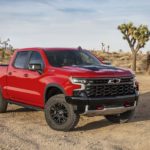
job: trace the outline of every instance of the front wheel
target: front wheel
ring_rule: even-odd
[[[135,110],[131,110],[120,114],[112,115],[106,115],[105,118],[111,122],[114,123],[126,123],[127,122],[133,117]]]
[[[68,131],[72,129],[76,126],[79,121],[79,114],[75,113],[73,106],[73,105],[68,104],[65,99],[65,96],[63,94],[59,94],[59,95],[52,96],[47,102],[45,106],[45,117],[48,124],[52,129],[62,131]]]

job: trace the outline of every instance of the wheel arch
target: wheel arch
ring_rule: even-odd
[[[44,94],[44,103],[46,103],[49,98],[55,95],[60,94],[64,94],[66,97],[66,93],[63,87],[58,84],[52,83],[50,84],[49,84],[45,87]]]

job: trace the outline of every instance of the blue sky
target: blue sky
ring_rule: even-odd
[[[76,47],[81,46],[88,49],[100,49],[102,42],[109,46],[112,51],[121,49],[125,50],[129,50],[127,42],[122,39],[121,33],[117,30],[117,26],[122,23],[126,23],[132,21],[136,25],[142,24],[146,24],[150,29],[150,1],[146,0],[81,0],[0,0],[0,36],[2,40],[5,40],[8,36],[11,40],[11,44],[15,47],[19,48],[24,47],[65,47]],[[150,41],[144,49],[146,50],[150,50]]]

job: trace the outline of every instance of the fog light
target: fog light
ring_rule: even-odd
[[[86,95],[84,91],[74,91],[73,94],[74,96],[79,97],[86,97]]]
[[[81,97],[85,97],[87,95],[83,92],[81,92],[80,95]]]

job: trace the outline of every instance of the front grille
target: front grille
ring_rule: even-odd
[[[110,80],[115,78],[111,78],[107,79],[88,79],[88,81],[86,85],[85,86],[85,91],[87,96],[90,97],[105,97],[118,96],[122,96],[135,94],[135,90],[133,82],[133,78],[121,78],[119,79],[119,83],[109,83],[109,79]],[[116,79],[118,79],[117,77]]]

